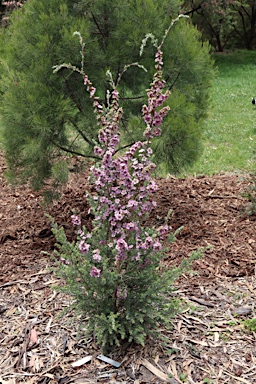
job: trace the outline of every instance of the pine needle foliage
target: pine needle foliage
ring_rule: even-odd
[[[74,30],[80,31],[84,42],[84,66],[95,86],[100,89],[99,98],[106,106],[109,83],[105,73],[110,69],[115,81],[126,64],[137,62],[147,68],[147,73],[138,66],[132,66],[122,77],[120,88],[120,104],[125,108],[121,126],[123,134],[119,149],[133,144],[138,138],[143,139],[143,124],[133,126],[133,120],[139,118],[142,106],[146,99],[145,91],[149,86],[153,74],[152,61],[154,54],[152,47],[146,45],[143,56],[138,55],[141,42],[147,33],[154,32],[156,38],[161,38],[171,19],[179,14],[180,1],[176,0],[156,2],[152,0],[109,1],[103,0],[88,1],[52,0],[28,0],[21,9],[12,14],[9,27],[2,33],[3,53],[0,65],[0,89],[2,122],[4,129],[4,146],[9,172],[19,182],[30,180],[33,187],[38,189],[42,187],[48,179],[56,178],[60,182],[57,164],[64,161],[68,162],[73,155],[82,158],[94,157],[93,148],[97,140],[97,127],[88,96],[84,91],[83,84],[78,74],[65,67],[56,74],[52,73],[52,67],[58,63],[67,62],[81,68],[81,59],[79,43],[73,35]],[[160,138],[156,148],[155,161],[166,165],[169,172],[177,172],[194,161],[199,156],[203,121],[206,114],[208,94],[213,74],[212,60],[209,53],[209,46],[201,41],[201,36],[188,20],[184,19],[174,28],[166,41],[164,77],[172,93],[168,102],[177,107],[166,121],[165,134]]]

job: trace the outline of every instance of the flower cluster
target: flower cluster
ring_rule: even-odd
[[[147,126],[146,130],[144,132],[144,136],[150,139],[157,136],[161,136],[161,130],[159,127],[162,125],[163,119],[169,111],[169,107],[167,105],[159,110],[156,108],[161,106],[168,98],[171,92],[168,90],[163,94],[163,89],[165,85],[165,82],[162,77],[162,73],[161,69],[163,64],[162,57],[163,54],[161,50],[158,50],[155,59],[157,72],[154,77],[153,83],[151,84],[151,88],[147,91],[148,101],[148,105],[144,105],[142,108],[142,112],[143,118]]]
[[[143,268],[150,263],[150,255],[162,250],[162,241],[168,230],[167,226],[161,228],[150,233],[143,228],[141,222],[150,212],[156,206],[156,202],[151,199],[151,194],[158,190],[157,183],[150,177],[155,167],[151,160],[152,150],[150,146],[152,138],[160,135],[161,131],[159,127],[164,117],[168,112],[169,108],[165,106],[159,109],[170,95],[169,91],[163,92],[165,83],[162,77],[162,52],[159,48],[156,54],[155,61],[157,71],[150,88],[147,92],[148,104],[143,106],[142,112],[146,127],[144,134],[145,142],[139,141],[134,144],[121,156],[117,156],[119,141],[119,125],[123,113],[119,105],[119,95],[117,89],[112,91],[111,105],[107,108],[103,107],[95,94],[96,90],[93,86],[87,75],[84,75],[84,83],[93,101],[98,123],[101,127],[98,136],[98,142],[93,151],[100,159],[99,165],[91,167],[92,180],[97,194],[91,197],[91,205],[95,214],[94,226],[103,228],[104,237],[98,246],[94,244],[91,235],[84,235],[83,230],[79,230],[80,237],[78,247],[81,253],[90,259],[91,266],[90,271],[90,277],[100,278],[103,270],[102,257],[100,247],[107,247],[111,252],[114,264],[118,271],[124,271],[129,263],[137,263],[138,269]],[[115,298],[125,300],[129,294],[128,289],[118,285]],[[72,215],[72,225],[80,226],[81,222],[79,217]]]

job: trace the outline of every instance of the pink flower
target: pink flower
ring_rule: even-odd
[[[121,239],[118,239],[117,241],[116,248],[118,251],[122,250],[126,250],[128,249],[128,245],[125,240]]]
[[[100,250],[98,249],[97,249],[93,251],[93,257],[92,255],[93,260],[97,261],[98,262],[102,261],[101,260]]]
[[[84,254],[87,254],[88,253],[90,248],[90,244],[86,243],[85,240],[82,239],[79,244],[78,247],[80,251]]]
[[[94,277],[99,278],[101,273],[101,270],[93,266],[90,271],[90,276]]]
[[[153,249],[157,251],[160,251],[162,249],[162,245],[159,240],[156,240],[153,244]]]
[[[72,215],[71,217],[72,223],[73,225],[77,225],[77,226],[81,225],[81,221],[80,217],[76,215]]]
[[[167,226],[169,225],[162,225],[164,226],[160,226],[157,230],[158,234],[160,238],[161,239],[165,238],[163,237],[167,235],[169,229],[172,229]]]
[[[91,86],[90,93],[90,94],[91,99],[94,95],[96,91],[96,88],[92,87]]]
[[[134,208],[132,207],[137,208],[138,206],[138,202],[135,200],[129,200],[127,204],[128,209],[129,208]]]
[[[60,260],[62,264],[66,265],[70,265],[70,261],[66,260],[66,259],[61,257]]]
[[[103,155],[103,151],[99,146],[95,146],[94,149],[94,154],[97,156],[102,156]]]
[[[115,88],[112,93],[113,100],[114,99],[118,99],[118,91],[115,89],[117,88]]]
[[[124,215],[122,210],[118,211],[115,211],[114,215],[116,219],[116,220],[121,221],[123,219]]]
[[[128,222],[130,223],[125,224],[125,228],[128,230],[138,230],[138,226],[137,223],[133,222]]]

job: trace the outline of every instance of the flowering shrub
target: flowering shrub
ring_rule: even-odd
[[[70,293],[76,298],[74,306],[88,316],[88,332],[93,332],[98,343],[103,346],[115,344],[119,345],[121,341],[144,343],[146,336],[157,330],[160,323],[167,322],[178,309],[177,302],[169,299],[174,279],[187,267],[190,260],[198,256],[194,254],[179,267],[169,270],[160,265],[164,250],[162,245],[168,234],[170,242],[174,240],[174,235],[168,225],[168,216],[165,225],[158,228],[145,227],[145,220],[156,204],[151,197],[157,189],[157,185],[151,176],[155,166],[151,160],[152,150],[150,145],[153,138],[161,134],[161,124],[169,109],[164,103],[169,95],[169,91],[164,91],[165,82],[162,76],[162,43],[157,49],[155,60],[156,71],[150,89],[147,90],[148,102],[141,110],[146,126],[144,133],[145,140],[137,142],[121,155],[117,155],[119,140],[119,126],[123,111],[119,106],[119,97],[117,88],[114,83],[108,107],[101,104],[96,94],[96,90],[83,69],[79,69],[69,66],[83,75],[85,86],[91,97],[99,126],[98,141],[93,150],[100,161],[91,168],[91,179],[96,193],[88,196],[90,204],[90,212],[94,214],[93,229],[89,234],[81,224],[80,216],[74,214],[71,218],[76,229],[78,238],[76,242],[71,243],[67,241],[63,228],[58,228],[55,224],[53,229],[59,249],[55,252],[61,257],[59,272],[66,281],[66,285],[60,289],[65,292]]]

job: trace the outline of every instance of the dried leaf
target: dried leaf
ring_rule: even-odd
[[[240,308],[236,308],[233,310],[233,314],[235,315],[239,315],[241,316],[250,315],[252,313],[252,309],[248,307],[238,307]]]
[[[219,340],[219,333],[218,332],[214,332],[214,342],[218,342]]]
[[[30,334],[30,341],[33,343],[38,344],[38,342],[37,333],[35,328],[32,328]]]
[[[77,362],[72,363],[72,367],[79,367],[87,363],[87,362],[91,361],[92,358],[92,354],[91,356],[87,356],[81,359],[76,361]]]
[[[52,317],[51,317],[48,322],[45,328],[45,333],[49,333],[50,331],[50,329],[52,321]]]
[[[150,371],[156,376],[160,378],[162,380],[167,381],[169,380],[168,376],[165,373],[161,371],[150,363],[149,361],[144,358],[140,360],[140,363]]]
[[[97,359],[101,360],[102,361],[108,363],[106,364],[110,364],[116,367],[116,368],[120,368],[119,367],[121,364],[120,363],[109,358],[101,354],[98,357],[97,355]]]
[[[0,376],[0,383],[3,384],[15,384],[15,379],[12,379],[7,381],[3,380]]]
[[[159,358],[159,354],[157,355],[156,356],[154,360],[155,363],[158,364]]]
[[[241,382],[245,384],[250,384],[252,383],[247,380],[240,377],[235,376],[226,371],[224,371],[225,374],[233,378],[234,379],[235,379],[239,382]]]

